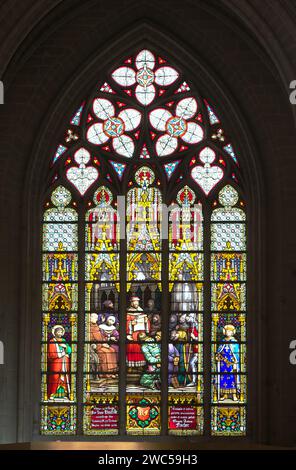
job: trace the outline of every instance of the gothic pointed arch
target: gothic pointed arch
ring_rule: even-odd
[[[110,65],[109,71],[95,81],[90,91],[80,98],[65,124],[48,163],[50,170],[49,186],[44,200],[43,235],[41,432],[46,435],[72,435],[81,432],[86,435],[202,435],[207,428],[216,436],[245,436],[247,428],[246,407],[247,374],[246,359],[246,202],[244,196],[244,175],[237,146],[212,97],[199,91],[198,79],[190,79],[169,55],[153,45],[134,49]],[[168,236],[164,235],[163,226],[168,222]],[[170,206],[168,212],[163,211],[163,202]],[[118,197],[125,196],[123,206]]]

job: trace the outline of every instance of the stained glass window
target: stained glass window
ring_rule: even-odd
[[[170,302],[168,360],[168,376],[169,434],[184,435],[202,434],[203,430],[203,379],[203,271],[204,267],[203,252],[203,216],[201,203],[196,201],[196,195],[188,186],[184,186],[177,194],[177,206],[173,208],[170,213],[169,242],[169,282]]]
[[[85,324],[84,389],[84,434],[118,434],[118,384],[119,330],[118,304],[119,296],[119,228],[117,214],[113,206],[113,195],[107,187],[101,186],[94,193],[93,201],[89,203],[90,209],[86,212],[85,241]]]
[[[71,206],[71,193],[61,185],[53,190],[50,203],[44,213],[43,224],[42,261],[43,273],[42,296],[42,356],[41,363],[42,399],[41,413],[42,431],[47,434],[73,434],[76,429],[76,399],[77,343],[77,305],[78,256],[77,252],[78,248],[77,212]]]
[[[218,436],[246,435],[247,430],[247,333],[246,329],[247,293],[247,224],[241,163],[230,129],[225,128],[219,104],[197,91],[200,83],[189,83],[176,63],[148,48],[132,52],[115,63],[110,72],[93,84],[93,91],[78,100],[74,109],[67,111],[68,119],[49,162],[52,186],[46,189],[42,226],[42,268],[41,433],[45,435],[125,436],[200,436],[204,434]]]
[[[161,193],[155,186],[155,174],[149,167],[139,167],[135,174],[135,187],[129,190],[127,196],[127,222],[126,226],[127,236],[127,276],[126,357],[127,375],[126,398],[127,434],[160,434],[161,374],[161,310],[162,306],[161,261],[162,252],[161,235]]]
[[[219,207],[214,209],[211,216],[211,290],[212,334],[212,388],[211,392],[212,410],[212,418],[211,427],[214,435],[244,435],[246,430],[245,418],[246,410],[246,275],[246,216],[237,191],[229,184],[219,191],[218,200]]]

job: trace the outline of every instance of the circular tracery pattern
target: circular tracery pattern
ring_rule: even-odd
[[[149,69],[151,68],[144,67],[138,71],[136,76],[136,80],[140,86],[141,85],[143,87],[148,87],[148,86],[153,84],[155,75],[154,74],[153,70]]]
[[[117,117],[113,117],[111,118],[110,118],[104,122],[103,127],[105,134],[109,137],[117,137],[121,136],[124,132],[125,129],[123,120],[121,118]]]
[[[186,167],[199,188],[207,195],[211,192],[217,182],[226,174],[225,167],[232,166],[231,175],[237,183],[238,160],[233,146],[223,128],[221,121],[208,101],[197,96],[179,72],[164,59],[148,49],[143,49],[133,56],[125,59],[100,86],[94,98],[88,104],[85,100],[73,115],[63,143],[58,146],[54,159],[54,163],[67,152],[67,173],[73,180],[73,171],[69,171],[69,164],[75,165],[74,152],[70,153],[71,146],[76,142],[89,151],[91,160],[105,158],[110,164],[112,174],[116,173],[121,182],[128,163],[123,163],[122,159],[165,159],[162,165],[168,181],[174,179],[180,166],[176,164],[176,159],[187,162]],[[215,164],[211,161],[203,161],[201,148],[209,148],[214,143],[217,150]],[[192,158],[197,155],[201,155],[200,160],[204,166],[196,165],[190,169]],[[85,172],[81,167],[80,172],[82,186]],[[82,129],[81,123],[86,122],[86,130]],[[74,173],[78,175],[78,170],[74,168]],[[108,178],[111,183],[112,179],[109,173]],[[86,142],[82,139],[85,134]],[[92,171],[94,177],[96,171]]]
[[[183,137],[187,130],[187,124],[185,120],[183,118],[179,117],[170,117],[166,124],[166,129],[169,135],[175,137]]]

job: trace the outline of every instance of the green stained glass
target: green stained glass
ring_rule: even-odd
[[[127,434],[132,435],[159,435],[161,428],[161,412],[159,398],[152,395],[146,394],[144,397],[138,394],[133,394],[132,396],[128,395],[127,398],[126,414],[127,426]]]

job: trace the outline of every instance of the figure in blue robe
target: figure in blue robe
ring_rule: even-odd
[[[240,346],[235,337],[235,327],[232,325],[226,325],[223,330],[225,336],[223,341],[219,346],[216,353],[217,369],[218,374],[216,379],[217,395],[218,402],[227,399],[232,399],[233,401],[237,401],[240,390],[239,371],[240,373]]]

